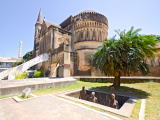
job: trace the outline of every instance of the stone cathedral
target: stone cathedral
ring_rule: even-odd
[[[40,10],[37,21],[35,25],[34,51],[33,56],[34,57],[36,57],[44,53],[49,53],[49,60],[41,63],[37,64],[34,69],[39,69],[44,72],[44,76],[49,77],[57,77],[80,76],[92,76],[101,75],[101,72],[99,70],[95,70],[92,66],[91,61],[91,56],[96,49],[103,41],[108,35],[108,22],[107,18],[103,15],[92,10],[86,10],[82,12],[81,12],[75,16],[69,16],[68,18],[58,25],[55,24],[44,19],[42,21],[42,15],[41,10]]]

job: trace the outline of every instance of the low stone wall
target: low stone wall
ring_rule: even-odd
[[[139,77],[137,76],[146,77],[160,77],[160,66],[155,66],[157,67],[149,67],[149,71],[151,71],[146,75],[145,76],[140,72],[138,72],[134,74],[133,73],[129,75],[135,77],[135,76]],[[91,76],[101,76],[99,77],[104,76],[106,75],[99,70],[101,69],[95,69],[95,67],[91,66]],[[127,72],[126,75],[123,75],[125,74],[121,72],[121,76],[127,76],[128,76]]]
[[[121,83],[136,83],[147,82],[152,81],[156,82],[160,82],[160,77],[121,77],[120,80]],[[83,76],[85,77],[73,77],[76,78],[78,80],[88,82],[102,82],[106,83],[109,82],[113,83],[114,79],[114,77],[89,77],[85,76],[87,77]]]
[[[160,67],[149,67],[149,71],[150,71],[146,76],[159,77],[160,77]],[[131,74],[131,76],[143,76],[141,72],[139,72],[135,74]]]
[[[5,80],[0,81],[0,98],[1,96],[5,96],[12,95],[21,94],[23,90],[27,87],[31,88],[32,91],[44,88],[57,87],[63,86],[66,85],[73,84],[77,82],[77,80],[72,78],[36,78],[32,79],[21,79],[11,80],[7,80],[3,81]]]

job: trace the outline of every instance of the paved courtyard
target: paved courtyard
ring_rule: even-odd
[[[0,100],[0,120],[114,120],[114,119],[91,110],[66,101],[49,95],[45,96],[43,96],[20,102],[18,103],[16,102],[11,98],[4,99]]]

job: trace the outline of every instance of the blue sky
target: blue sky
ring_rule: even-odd
[[[93,10],[106,16],[108,19],[109,28],[108,33],[108,38],[113,37],[115,34],[114,30],[116,29],[125,30],[123,29],[129,30],[132,25],[135,29],[142,28],[141,34],[153,34],[160,35],[160,0],[24,0],[0,0],[0,57],[13,57],[17,58],[18,56],[19,44],[22,39],[22,56],[27,52],[33,50],[35,24],[37,19],[40,7],[42,11],[42,17],[51,22],[56,24],[60,24],[64,20],[71,15],[75,16],[77,14],[85,10]]]

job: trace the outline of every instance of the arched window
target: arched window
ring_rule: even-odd
[[[87,29],[87,39],[89,36],[89,31]]]
[[[100,41],[102,41],[101,32],[100,30]]]
[[[81,38],[83,38],[83,32],[81,30]]]
[[[93,32],[93,37],[95,37],[95,29]]]

